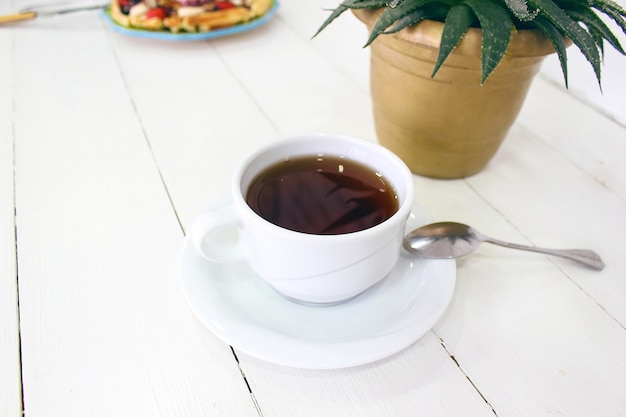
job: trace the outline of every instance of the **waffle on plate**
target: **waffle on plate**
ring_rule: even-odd
[[[157,31],[168,31],[174,33],[200,33],[229,27],[248,22],[264,15],[270,10],[273,4],[273,0],[137,0],[112,0],[110,9],[113,20],[120,25],[126,27]]]

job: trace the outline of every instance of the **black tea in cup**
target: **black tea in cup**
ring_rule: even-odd
[[[253,179],[246,193],[247,204],[260,216],[272,223],[286,229],[310,234],[329,235],[350,233],[373,227],[391,217],[399,208],[398,198],[392,185],[380,174],[373,169],[361,163],[335,156],[323,155],[298,156],[284,160],[268,167]]]

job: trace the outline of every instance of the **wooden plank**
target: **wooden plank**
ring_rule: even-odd
[[[176,216],[186,228],[210,200],[225,194],[233,166],[246,151],[280,136],[314,130],[336,131],[374,139],[364,65],[351,65],[342,47],[332,48],[334,38],[346,44],[361,42],[351,17],[342,18],[329,36],[311,41],[304,34],[317,25],[308,14],[318,2],[284,4],[276,20],[253,32],[207,42],[173,44],[99,33],[97,21],[71,18],[60,27],[53,21],[18,32],[18,50],[40,50],[39,56],[17,54],[15,86],[20,89],[16,118],[18,223],[24,323],[26,414],[31,415],[259,415],[229,349],[193,320],[177,288],[176,259],[183,240]],[[553,150],[559,132],[532,121],[563,97],[535,88],[531,97],[537,107],[527,109],[498,156],[485,172],[467,180],[444,181],[416,178],[417,198],[436,219],[459,219],[488,232],[494,227],[506,239],[558,246],[564,242],[596,248],[611,265],[601,275],[546,257],[485,246],[476,254],[459,262],[459,285],[450,310],[432,332],[410,348],[383,361],[353,369],[333,371],[305,371],[276,366],[240,354],[241,366],[263,416],[456,415],[496,415],[619,415],[624,408],[620,395],[626,367],[617,347],[624,346],[623,286],[616,272],[624,270],[619,251],[608,244],[624,232],[621,168],[599,151],[609,168],[587,167],[584,156]],[[588,218],[600,231],[597,235],[573,226]],[[582,194],[567,194],[567,182],[574,181]],[[554,174],[547,179],[541,168],[547,165]],[[607,129],[600,117],[593,129]],[[59,123],[60,118],[72,118],[74,124]],[[274,58],[271,72],[263,63]]]
[[[369,98],[365,90],[329,58],[320,60],[320,55],[309,40],[293,30],[285,18],[299,8],[300,4],[283,4],[280,18],[258,31],[245,35],[211,41],[210,45],[185,46],[163,57],[161,52],[148,46],[142,50],[115,37],[116,53],[123,57],[125,76],[132,86],[133,95],[156,156],[179,213],[193,213],[191,205],[209,199],[198,191],[214,198],[224,190],[235,162],[250,149],[276,137],[321,130],[351,134],[374,139]],[[281,367],[239,354],[240,363],[263,415],[282,416],[356,416],[365,413],[376,415],[460,414],[476,416],[491,416],[492,411],[449,356],[434,333],[429,333],[424,339],[409,349],[387,360],[354,369],[331,371],[309,371]],[[188,94],[185,108],[192,115],[181,129],[192,138],[177,141],[177,150],[170,149],[166,137],[157,131],[165,111],[149,104],[152,93],[140,70],[142,62],[157,63],[171,58],[170,68],[178,68],[177,57],[194,62],[187,71],[204,71],[210,75],[208,84],[193,86],[199,95],[206,94],[203,117],[195,116],[198,111],[194,96]],[[233,139],[231,147],[225,147],[231,155],[223,154],[213,141],[215,152],[209,152],[205,140],[221,140],[210,133],[214,130],[225,134],[223,142]],[[213,174],[224,183],[206,187],[198,180],[185,184],[185,178],[197,177],[208,183],[213,166],[226,171]],[[237,132],[229,132],[231,108],[240,108],[239,114],[245,114],[245,126],[233,125]],[[176,92],[168,91],[162,96],[165,102],[178,102]],[[187,229],[193,217],[184,214],[181,219]],[[269,59],[274,61],[269,72],[262,63]],[[247,100],[257,104],[256,110],[245,104]],[[215,61],[223,62],[226,74]],[[445,402],[437,398],[444,392]],[[216,108],[215,96],[222,108]],[[184,115],[175,109],[174,115]],[[424,378],[415,378],[415,372]]]
[[[365,91],[330,60],[319,60],[319,54],[306,39],[285,25],[282,17],[256,31],[210,42],[172,45],[125,38],[114,33],[111,38],[140,120],[182,223],[188,229],[193,219],[210,201],[226,194],[233,166],[249,150],[282,136],[321,130],[353,134],[373,139],[373,132],[369,99]],[[489,416],[493,413],[448,355],[435,335],[431,333],[413,348],[386,361],[354,370],[319,372],[283,368],[239,354],[242,367],[263,415],[287,416],[324,414],[342,416],[361,415],[370,408],[379,413],[396,410],[402,415],[418,412]],[[171,73],[190,75],[177,78],[175,84],[161,90],[158,101],[154,100],[154,87],[162,84],[163,67]],[[425,387],[413,375],[413,370],[434,381]],[[390,384],[376,394],[372,389],[382,380]],[[435,394],[445,390],[450,401],[437,401]],[[280,13],[296,10],[299,6],[284,4]],[[261,64],[268,59],[275,60],[270,72]],[[197,329],[196,334],[208,333],[206,329]],[[207,81],[191,83],[186,78]],[[169,118],[180,123],[162,123]],[[282,47],[274,47],[280,38]]]
[[[25,409],[28,416],[126,416],[149,415],[188,416],[253,416],[258,415],[230,348],[214,337],[197,331],[197,324],[178,288],[177,260],[183,236],[138,119],[108,43],[97,16],[83,15],[16,31],[15,87],[18,99],[16,103],[16,191],[18,219]]]
[[[271,364],[250,357],[240,357],[250,384],[264,415],[279,416],[382,416],[458,415],[490,417],[494,415],[490,405],[484,401],[442,346],[438,336],[434,332],[430,332],[411,347],[391,357],[371,364],[353,368],[328,371],[294,369]]]
[[[594,274],[564,263],[567,274],[612,316],[626,327],[626,311],[622,301],[626,295],[626,285],[620,272],[626,266],[619,241],[626,231],[626,221],[623,214],[626,210],[626,170],[620,156],[626,154],[626,138],[626,129],[608,120],[576,100],[568,100],[561,95],[566,93],[538,82],[522,115],[519,129],[515,131],[511,145],[503,150],[504,165],[514,164],[525,170],[516,178],[506,178],[500,170],[490,182],[491,194],[487,197],[498,209],[507,212],[508,219],[521,227],[534,244],[551,246],[579,246],[592,248],[603,256],[608,268],[600,274]],[[518,195],[536,202],[533,206],[533,217],[513,198],[506,199],[506,187],[517,190]],[[558,102],[569,103],[556,113],[551,103]],[[551,166],[552,175],[544,179],[542,173],[545,166]],[[552,119],[552,123],[540,122],[536,119],[537,112],[543,112],[545,121]],[[569,184],[576,184],[579,191],[572,193]],[[536,96],[545,94],[544,101]]]
[[[360,89],[369,94],[369,59],[370,55],[369,48],[363,47],[368,37],[367,27],[349,12],[346,12],[321,32],[315,38],[311,38],[330,14],[330,8],[336,7],[340,2],[322,0],[298,2],[298,8],[287,5],[281,8],[279,19],[303,41],[302,48],[312,48],[334,66],[346,78],[346,82],[355,83]]]
[[[608,267],[600,273],[586,269],[567,261],[484,245],[476,254],[459,261],[459,278],[454,300],[448,315],[435,328],[462,368],[499,415],[581,415],[592,416],[619,415],[624,406],[623,397],[626,364],[621,347],[626,343],[624,299],[626,292],[622,271],[626,266],[621,248],[614,245],[626,231],[625,202],[547,144],[545,138],[534,135],[522,126],[516,126],[496,158],[483,173],[462,181],[439,181],[417,178],[417,187],[429,190],[422,197],[422,202],[438,220],[451,219],[465,222],[490,235],[490,230],[508,231],[497,238],[552,247],[590,247],[601,253]],[[569,193],[571,183],[575,183],[579,192]],[[536,99],[547,108],[551,101]],[[545,167],[550,167],[550,175],[545,175]]]
[[[21,416],[21,392],[19,342],[19,324],[17,298],[17,281],[14,210],[13,165],[13,106],[12,97],[13,79],[11,71],[13,60],[12,35],[11,31],[1,31],[0,36],[0,68],[0,135],[0,336],[0,416],[15,417]],[[0,13],[8,12],[7,7],[3,3],[0,7]]]
[[[276,130],[257,105],[249,99],[248,94],[215,52],[214,42],[158,43],[111,34],[110,37],[139,117],[168,189],[183,225],[190,226],[194,218],[209,205],[212,200],[227,193],[232,172],[241,154],[232,149],[251,149],[276,138]],[[155,89],[159,90],[159,99],[155,100]],[[173,78],[168,74],[177,74]]]
[[[227,193],[232,170],[243,154],[262,144],[287,136],[319,131],[333,131],[369,138],[374,137],[369,98],[366,91],[331,62],[320,61],[311,41],[284,24],[295,22],[282,16],[300,8],[282,4],[277,17],[256,30],[230,37],[192,43],[158,43],[140,39],[131,40],[115,33],[110,36],[143,125],[183,224],[187,226],[214,199]],[[154,90],[165,81],[159,68],[167,68],[169,73],[181,75],[159,92],[160,100],[154,100]],[[185,121],[181,123],[163,124],[166,119]],[[353,121],[350,114],[369,116]],[[346,114],[342,121],[337,124],[337,114]],[[233,142],[241,152],[234,152],[230,146]],[[271,59],[272,65],[263,64]],[[310,8],[309,2],[302,5]],[[367,66],[362,69],[367,75]],[[277,47],[279,41],[285,45]]]
[[[215,43],[216,51],[225,62],[232,73],[244,86],[247,92],[276,126],[279,133],[284,136],[305,132],[330,131],[358,136],[374,140],[373,125],[371,117],[362,117],[357,124],[352,115],[368,115],[372,112],[369,94],[350,75],[345,73],[330,59],[320,59],[320,55],[313,47],[313,42],[292,31],[281,19],[265,27],[262,35],[251,37],[243,44],[242,39],[225,38]],[[272,59],[272,66],[258,65],[266,59]],[[291,5],[285,4],[282,11],[288,16]]]
[[[591,176],[599,183],[626,199],[626,167],[623,161],[623,155],[626,155],[626,127],[607,119],[604,115],[583,102],[571,99],[571,94],[561,88],[555,86],[537,77],[519,118],[519,123],[539,137],[551,147]],[[566,106],[554,104],[567,102]]]
[[[486,247],[479,253],[460,262],[459,287],[450,311],[429,335],[409,349],[381,363],[349,370],[320,372],[289,369],[240,355],[241,365],[264,415],[362,415],[365,411],[374,414],[492,415],[489,403],[498,415],[545,415],[561,413],[591,415],[616,415],[620,404],[617,390],[623,386],[623,363],[616,346],[623,346],[623,329],[572,281],[578,279],[597,280],[597,276],[571,265],[535,255],[509,252],[503,262],[501,249]],[[205,52],[200,46],[183,47],[192,51],[185,59],[202,52],[224,62],[227,74],[220,70],[217,94],[242,93],[233,85],[240,82],[242,90],[262,109],[266,122],[253,110],[249,130],[281,134],[322,127],[326,130],[348,132],[372,138],[370,106],[362,103],[363,81],[363,67],[350,69],[339,57],[339,48],[325,55],[326,62],[320,63],[310,55],[322,52],[310,43],[289,17],[297,15],[300,23],[306,20],[299,6],[284,4],[278,22],[245,36],[212,42]],[[557,233],[539,222],[547,212],[549,225],[558,224],[557,209],[562,213],[571,196],[556,204],[559,187],[569,175],[585,184],[589,199],[599,196],[608,208],[620,209],[620,204],[585,175],[576,174],[571,164],[545,146],[543,135],[530,135],[530,143],[526,142],[529,126],[512,131],[517,147],[504,147],[500,161],[483,174],[466,181],[439,181],[416,178],[418,197],[437,218],[458,217],[488,232],[490,226],[507,233],[503,238],[549,244],[557,237],[575,243],[581,233]],[[170,167],[164,173],[165,182],[178,190],[174,201],[184,224],[189,226],[198,197],[192,196],[199,185],[184,187],[180,172],[189,177],[210,175],[209,167],[185,167],[188,159],[169,156],[164,137],[152,143],[159,165]],[[185,141],[180,155],[202,154],[197,163],[231,169],[243,148],[229,150],[234,156],[221,163],[222,153],[211,154],[196,132],[195,140]],[[166,113],[149,108],[149,84],[133,91],[139,113],[142,117],[151,140],[157,137],[158,116]],[[545,182],[539,166],[555,166],[563,174]],[[141,81],[139,59],[125,70],[125,75],[133,71],[132,86]],[[276,59],[278,70],[270,73],[263,70],[263,59]],[[227,111],[206,119],[223,129],[220,118],[230,121]],[[597,371],[591,354],[599,348],[608,358],[599,360]],[[124,62],[137,49],[124,41]],[[535,195],[524,184],[533,184],[546,182]],[[355,36],[338,22],[337,35]],[[532,311],[532,305],[551,313],[547,318]],[[341,109],[342,120],[323,118]],[[161,62],[157,50],[149,52],[152,62]],[[439,336],[460,367],[456,366],[439,341]],[[272,48],[272,40],[279,39],[284,48]],[[329,96],[339,97],[340,105],[327,102]],[[573,214],[580,218],[587,209],[581,206]],[[526,353],[541,359],[529,364]],[[537,204],[544,199],[554,205],[554,211],[546,204]],[[207,188],[207,194],[218,195],[219,191]],[[442,392],[451,394],[440,402]],[[569,216],[562,224],[572,225]],[[257,143],[245,142],[245,149]],[[586,239],[581,245],[596,243]],[[210,69],[220,68],[211,61]],[[539,207],[540,214],[529,213]],[[608,217],[616,219],[613,209]]]
[[[611,266],[599,274],[565,262],[531,254],[512,252],[487,246],[478,253],[459,262],[459,285],[450,311],[435,329],[462,369],[498,415],[550,415],[555,413],[585,415],[619,415],[625,365],[619,346],[624,346],[623,314],[624,285],[619,273],[624,267],[620,250],[612,245],[624,233],[623,200],[616,196],[622,188],[622,166],[615,161],[624,153],[603,154],[601,160],[591,158],[591,164],[605,167],[599,181],[580,169],[590,151],[590,137],[600,138],[597,154],[615,147],[615,138],[622,136],[620,128],[600,116],[587,116],[589,109],[539,83],[533,90],[519,126],[512,131],[510,140],[485,172],[464,181],[441,181],[416,177],[417,197],[438,220],[454,219],[464,221],[488,232],[490,228],[508,232],[500,238],[549,246],[589,246],[599,251]],[[262,407],[287,413],[285,401],[277,401],[255,386],[254,380],[266,378],[262,371],[255,375],[255,366],[245,361],[246,372]],[[568,194],[568,181],[573,181],[585,191],[583,195]],[[296,375],[290,385],[307,384],[307,378],[290,371]],[[607,209],[585,222],[593,213],[594,202]],[[312,411],[317,405],[293,394]],[[543,167],[549,167],[555,176],[546,179]],[[602,216],[600,230],[596,229],[595,219]],[[589,354],[599,348],[604,358]],[[557,141],[571,144],[561,151]],[[546,115],[557,115],[553,124]],[[350,394],[338,388],[338,396]],[[530,363],[524,357],[540,358]],[[568,103],[566,109],[554,103]],[[536,311],[551,312],[548,317]]]

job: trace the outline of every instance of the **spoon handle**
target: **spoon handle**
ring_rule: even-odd
[[[593,251],[584,249],[569,249],[565,250],[549,249],[512,243],[502,241],[489,237],[485,237],[484,241],[490,243],[509,248],[522,250],[556,256],[572,260],[588,266],[596,270],[600,270],[604,269],[605,265],[599,255]]]

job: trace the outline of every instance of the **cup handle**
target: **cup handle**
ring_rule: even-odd
[[[209,261],[219,263],[232,263],[240,261],[245,258],[245,253],[243,245],[240,238],[241,228],[241,223],[239,217],[231,204],[227,206],[216,208],[204,213],[195,219],[191,229],[190,237],[198,253]]]

